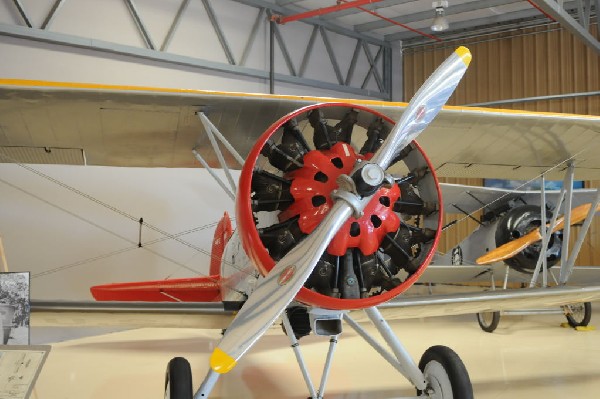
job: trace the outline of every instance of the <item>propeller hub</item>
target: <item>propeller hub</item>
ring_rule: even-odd
[[[385,172],[379,165],[372,163],[364,163],[353,175],[353,179],[355,183],[357,193],[362,197],[366,197],[371,195],[376,192],[383,182],[385,177]]]
[[[288,209],[279,215],[279,220],[286,220],[298,215],[300,230],[305,234],[310,234],[318,225],[333,205],[336,196],[345,200],[355,209],[355,214],[340,229],[326,251],[332,255],[341,256],[350,248],[359,248],[364,255],[371,255],[376,251],[387,233],[395,232],[400,224],[400,219],[393,211],[393,205],[400,195],[397,184],[390,188],[380,187],[386,175],[378,165],[362,161],[369,157],[356,153],[352,146],[345,143],[337,143],[329,150],[313,150],[304,155],[304,166],[286,175],[292,182],[290,189],[294,202]],[[375,193],[366,205],[360,201],[359,197],[339,187],[339,178],[353,169],[355,164],[361,163],[365,164],[352,175],[361,177],[355,183],[359,195],[366,196]],[[367,183],[362,177],[366,177]]]

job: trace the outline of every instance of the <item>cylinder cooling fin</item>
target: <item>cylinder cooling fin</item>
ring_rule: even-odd
[[[290,113],[273,124],[258,140],[251,151],[242,171],[237,199],[237,220],[244,249],[264,276],[279,260],[317,227],[334,203],[331,195],[338,187],[338,176],[351,174],[357,163],[368,161],[381,145],[394,125],[393,121],[383,115],[364,107],[339,103],[329,103],[309,106]],[[386,172],[394,177],[395,183],[377,189],[359,218],[352,217],[343,225],[321,257],[296,299],[308,304],[331,309],[355,309],[373,306],[393,298],[411,286],[419,277],[433,256],[441,230],[441,192],[431,164],[417,143],[413,142],[400,152]]]

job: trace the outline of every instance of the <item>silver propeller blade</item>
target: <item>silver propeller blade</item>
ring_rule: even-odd
[[[210,366],[216,373],[225,373],[231,370],[243,355],[272,324],[296,295],[312,272],[317,262],[337,232],[355,210],[357,202],[363,207],[369,202],[370,196],[362,199],[347,191],[344,196],[353,195],[357,198],[353,201],[338,199],[316,229],[280,260],[253,292],[227,330],[221,341],[211,355]],[[468,49],[461,47],[454,52],[429,78],[411,101],[399,121],[392,130],[383,144],[371,160],[383,170],[387,169],[397,154],[417,136],[437,114],[453,92],[465,71],[471,58]]]
[[[226,331],[225,335],[211,356],[210,362],[211,368],[217,372],[222,373],[229,371],[258,338],[269,328],[295,296],[308,278],[317,262],[339,229],[352,213],[352,207],[343,201],[338,201],[313,232],[281,259],[258,286],[248,299]]]
[[[453,93],[467,69],[472,57],[468,49],[461,46],[444,61],[430,76],[413,97],[400,119],[391,131],[386,140],[370,161],[379,165],[384,171],[388,168],[398,153],[419,135],[437,115]]]

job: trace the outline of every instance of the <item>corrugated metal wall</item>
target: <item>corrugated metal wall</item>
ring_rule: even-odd
[[[449,101],[450,105],[462,105],[501,100],[585,92],[600,91],[600,57],[570,33],[553,24],[547,27],[541,27],[459,41],[423,46],[404,50],[404,97],[409,100],[433,70],[459,45],[468,46],[473,55],[473,60],[465,77]],[[600,115],[600,95],[584,97],[526,102],[496,106],[496,108],[521,109],[539,111]],[[446,230],[440,244],[440,251],[444,252],[456,245],[475,227],[476,223],[459,215],[446,215],[446,224],[457,219],[462,221]],[[600,221],[597,217],[590,230],[577,262],[583,265],[600,265]],[[441,179],[448,182],[475,185],[482,185],[482,179]],[[586,187],[600,187],[600,182],[585,182]],[[599,38],[597,25],[593,25],[592,33]]]

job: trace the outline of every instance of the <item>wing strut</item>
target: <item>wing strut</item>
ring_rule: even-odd
[[[566,171],[558,202],[555,208],[549,225],[545,225],[545,187],[544,189],[545,179],[543,174],[541,178],[542,185],[541,190],[542,200],[541,204],[542,226],[547,226],[547,228],[541,228],[540,231],[542,234],[542,246],[530,284],[530,288],[535,286],[539,277],[540,270],[542,270],[543,276],[543,287],[547,287],[547,277],[546,256],[547,246],[558,218],[559,211],[564,201],[565,203],[565,226],[563,240],[563,246],[561,250],[562,254],[560,270],[563,275],[562,268],[566,268],[567,258],[563,255],[568,251],[568,247],[570,232],[570,221],[572,201],[574,170],[574,164],[570,162]]]
[[[225,160],[217,139],[223,144],[228,151],[242,167],[244,163],[244,159],[235,149],[213,123],[209,119],[204,112],[196,112],[202,124],[213,149],[221,166],[224,171],[229,184],[229,188],[222,178],[218,176],[198,151],[199,143],[193,148],[192,152],[195,157],[209,173],[221,187],[230,198],[235,201],[236,185],[229,168]]]
[[[570,276],[573,271],[575,261],[577,257],[582,246],[583,242],[591,224],[592,219],[596,212],[600,203],[600,190],[597,189],[597,194],[595,199],[584,221],[583,225],[578,234],[577,240],[573,247],[571,255],[569,256],[563,275],[563,269],[561,266],[561,274],[559,280],[560,284],[566,284]]]

